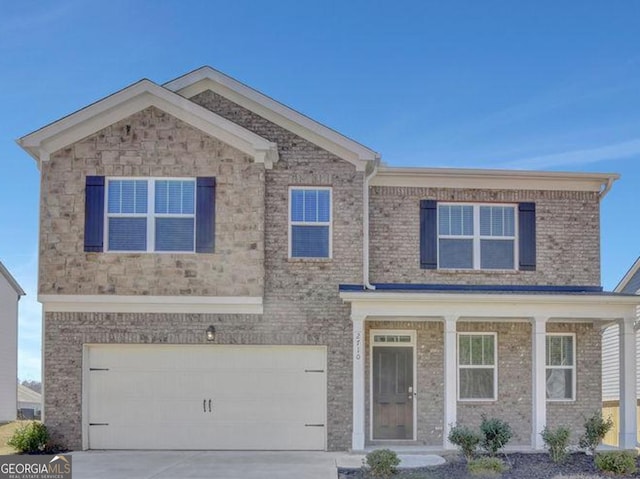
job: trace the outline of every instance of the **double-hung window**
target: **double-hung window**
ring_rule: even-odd
[[[547,334],[546,339],[546,396],[548,400],[563,401],[568,401],[575,400],[575,335],[571,334]]]
[[[291,187],[289,191],[289,258],[331,258],[332,216],[332,210],[331,187]]]
[[[458,338],[458,396],[460,400],[497,400],[497,356],[496,333],[459,333]]]
[[[106,215],[105,234],[107,251],[132,252],[136,251],[149,252],[195,252],[195,228],[196,182],[195,178],[185,179],[137,179],[109,178],[107,182]]]
[[[444,269],[515,269],[516,261],[516,207],[512,205],[481,205],[446,203],[438,205],[438,267]]]

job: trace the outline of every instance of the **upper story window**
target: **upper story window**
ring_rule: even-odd
[[[148,251],[195,252],[195,179],[108,179],[107,194],[107,212],[106,233],[107,251]]]
[[[108,251],[115,252],[149,252],[214,253],[215,216],[215,178],[210,177],[190,178],[126,178],[116,177],[108,178],[94,176],[87,177],[85,213],[85,251],[92,252]]]
[[[575,400],[575,334],[547,334],[546,339],[546,396],[548,400],[563,401],[568,401]]]
[[[497,400],[497,395],[497,356],[496,333],[459,333],[458,338],[458,384],[459,400]]]
[[[536,269],[536,214],[535,203],[503,204],[492,204],[446,203],[433,200],[420,200],[420,266],[424,269],[515,270],[532,271]]]
[[[332,224],[332,202],[331,187],[291,187],[289,191],[289,258],[331,258]]]
[[[514,269],[515,265],[516,243],[515,206],[509,205],[499,205],[438,204],[438,263],[440,268],[449,269]]]

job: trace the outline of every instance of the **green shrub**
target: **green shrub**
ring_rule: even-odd
[[[489,454],[494,455],[509,442],[512,436],[512,430],[509,424],[506,422],[496,418],[487,419],[487,417],[483,413],[480,428],[482,435],[481,445]]]
[[[10,446],[22,453],[32,454],[45,451],[49,438],[49,434],[45,425],[36,421],[25,424],[17,429],[7,443]]]
[[[478,445],[482,439],[479,434],[468,427],[464,426],[456,426],[452,427],[447,438],[451,443],[457,446],[468,461],[472,461]]]
[[[473,475],[499,475],[506,470],[506,465],[502,460],[496,457],[483,457],[473,460],[468,463],[468,470]]]
[[[633,451],[609,451],[598,453],[595,457],[595,463],[598,469],[604,472],[611,473],[618,475],[625,475],[635,473],[637,469],[636,464],[636,460],[637,454]]]
[[[366,457],[366,463],[369,467],[369,471],[372,476],[377,477],[388,478],[396,472],[396,467],[400,464],[400,460],[395,452],[388,449],[380,449],[370,452]]]
[[[569,443],[570,435],[570,431],[567,427],[561,426],[554,430],[552,430],[545,426],[541,434],[543,440],[549,451],[550,456],[553,462],[558,463],[563,461],[567,456],[567,450]]]
[[[586,419],[584,424],[585,432],[579,441],[579,446],[591,452],[591,454],[595,454],[595,450],[609,431],[613,426],[613,421],[610,417],[604,420],[601,411],[596,411],[593,415]]]

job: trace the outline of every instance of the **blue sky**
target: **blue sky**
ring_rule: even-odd
[[[26,0],[0,3],[0,215],[0,257],[29,295],[21,301],[19,371],[21,379],[40,377],[40,308],[37,300],[38,171],[34,162],[13,140],[144,77],[163,83],[206,63],[380,152],[388,165],[537,169],[614,172],[623,174],[602,204],[602,283],[611,290],[640,253],[638,207],[640,203],[640,28],[640,1],[624,0],[613,2],[581,0],[520,2],[487,0],[449,1],[241,1]]]

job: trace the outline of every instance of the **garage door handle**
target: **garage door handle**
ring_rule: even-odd
[[[206,399],[204,399],[203,402],[203,412],[207,413],[205,412],[207,412],[206,409]]]
[[[212,400],[210,398],[208,403],[209,407],[209,412],[211,413]]]

